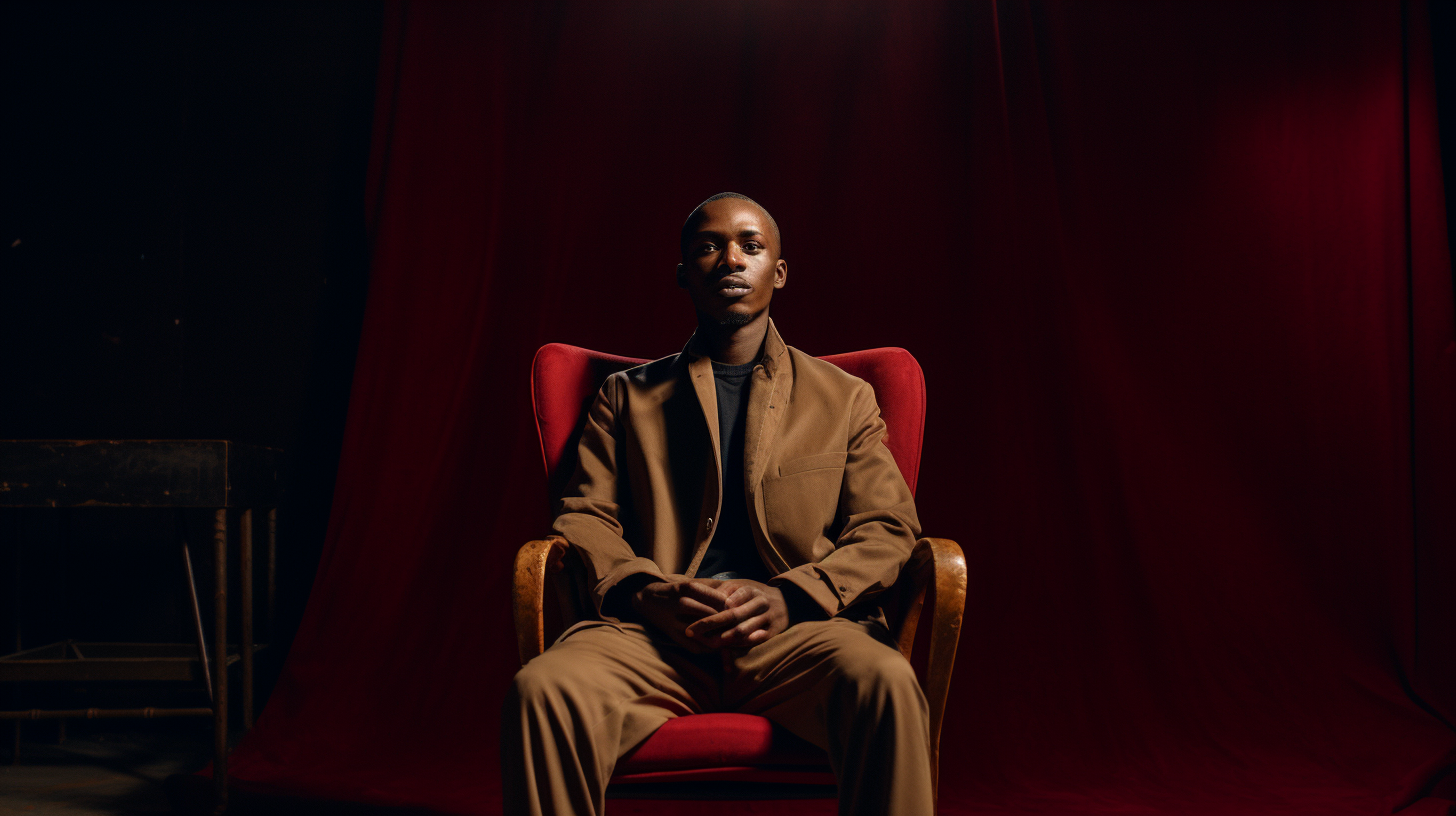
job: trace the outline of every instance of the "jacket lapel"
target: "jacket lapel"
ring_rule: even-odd
[[[744,434],[746,494],[749,502],[755,536],[762,543],[761,550],[771,554],[775,569],[781,571],[788,568],[766,537],[766,528],[760,485],[765,475],[792,388],[793,374],[786,346],[770,319],[761,364],[753,371]],[[686,374],[698,398],[706,422],[714,469],[707,476],[708,493],[703,502],[703,517],[699,521],[698,530],[703,532],[710,517],[715,522],[721,512],[722,492],[722,472],[716,386],[710,358],[700,349],[695,335],[684,349],[682,357],[687,361]],[[706,550],[707,537],[700,534],[687,574],[694,574]]]
[[[766,545],[761,550],[772,555],[774,560],[783,561],[765,534],[767,529],[760,487],[776,444],[777,436],[793,385],[792,367],[789,363],[786,346],[771,320],[766,338],[762,365],[754,370],[745,427],[745,491],[754,522],[755,537]],[[786,563],[772,564],[778,570],[786,569]]]
[[[693,552],[685,574],[694,575],[705,553],[712,529],[721,513],[722,493],[722,469],[716,386],[710,358],[698,348],[696,335],[688,341],[682,356],[687,360],[686,375],[694,390],[706,422],[707,440],[710,447],[713,466],[706,476],[705,489],[693,544]]]

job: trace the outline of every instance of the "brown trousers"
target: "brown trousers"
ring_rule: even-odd
[[[933,813],[926,702],[910,666],[890,644],[882,625],[838,619],[800,623],[748,650],[695,655],[635,625],[596,622],[578,625],[517,673],[501,722],[505,814],[600,816],[604,811],[604,793],[617,759],[675,716],[714,711],[735,711],[763,716],[827,751],[837,778],[841,816],[928,816]]]

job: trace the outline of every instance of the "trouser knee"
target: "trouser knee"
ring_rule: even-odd
[[[895,698],[924,698],[911,664],[897,652],[887,652],[872,659],[856,661],[842,670],[841,683],[847,690],[852,690],[861,695],[884,696]]]
[[[572,681],[568,673],[545,667],[540,659],[529,662],[518,671],[513,679],[508,691],[505,704],[506,710],[528,710],[551,706],[566,697]]]
[[[928,724],[928,705],[911,665],[897,653],[891,652],[882,658],[857,662],[843,671],[835,685],[835,705],[841,717],[846,710],[882,721],[887,718],[909,724],[917,720]]]

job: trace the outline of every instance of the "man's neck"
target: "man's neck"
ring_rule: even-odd
[[[697,331],[710,358],[714,361],[728,365],[743,365],[757,360],[767,334],[768,316],[766,312],[757,316],[750,323],[740,326],[725,326],[700,317]]]

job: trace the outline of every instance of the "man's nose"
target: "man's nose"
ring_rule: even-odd
[[[744,256],[741,249],[736,242],[729,242],[725,248],[720,260],[720,265],[736,271],[744,269],[746,265]]]

